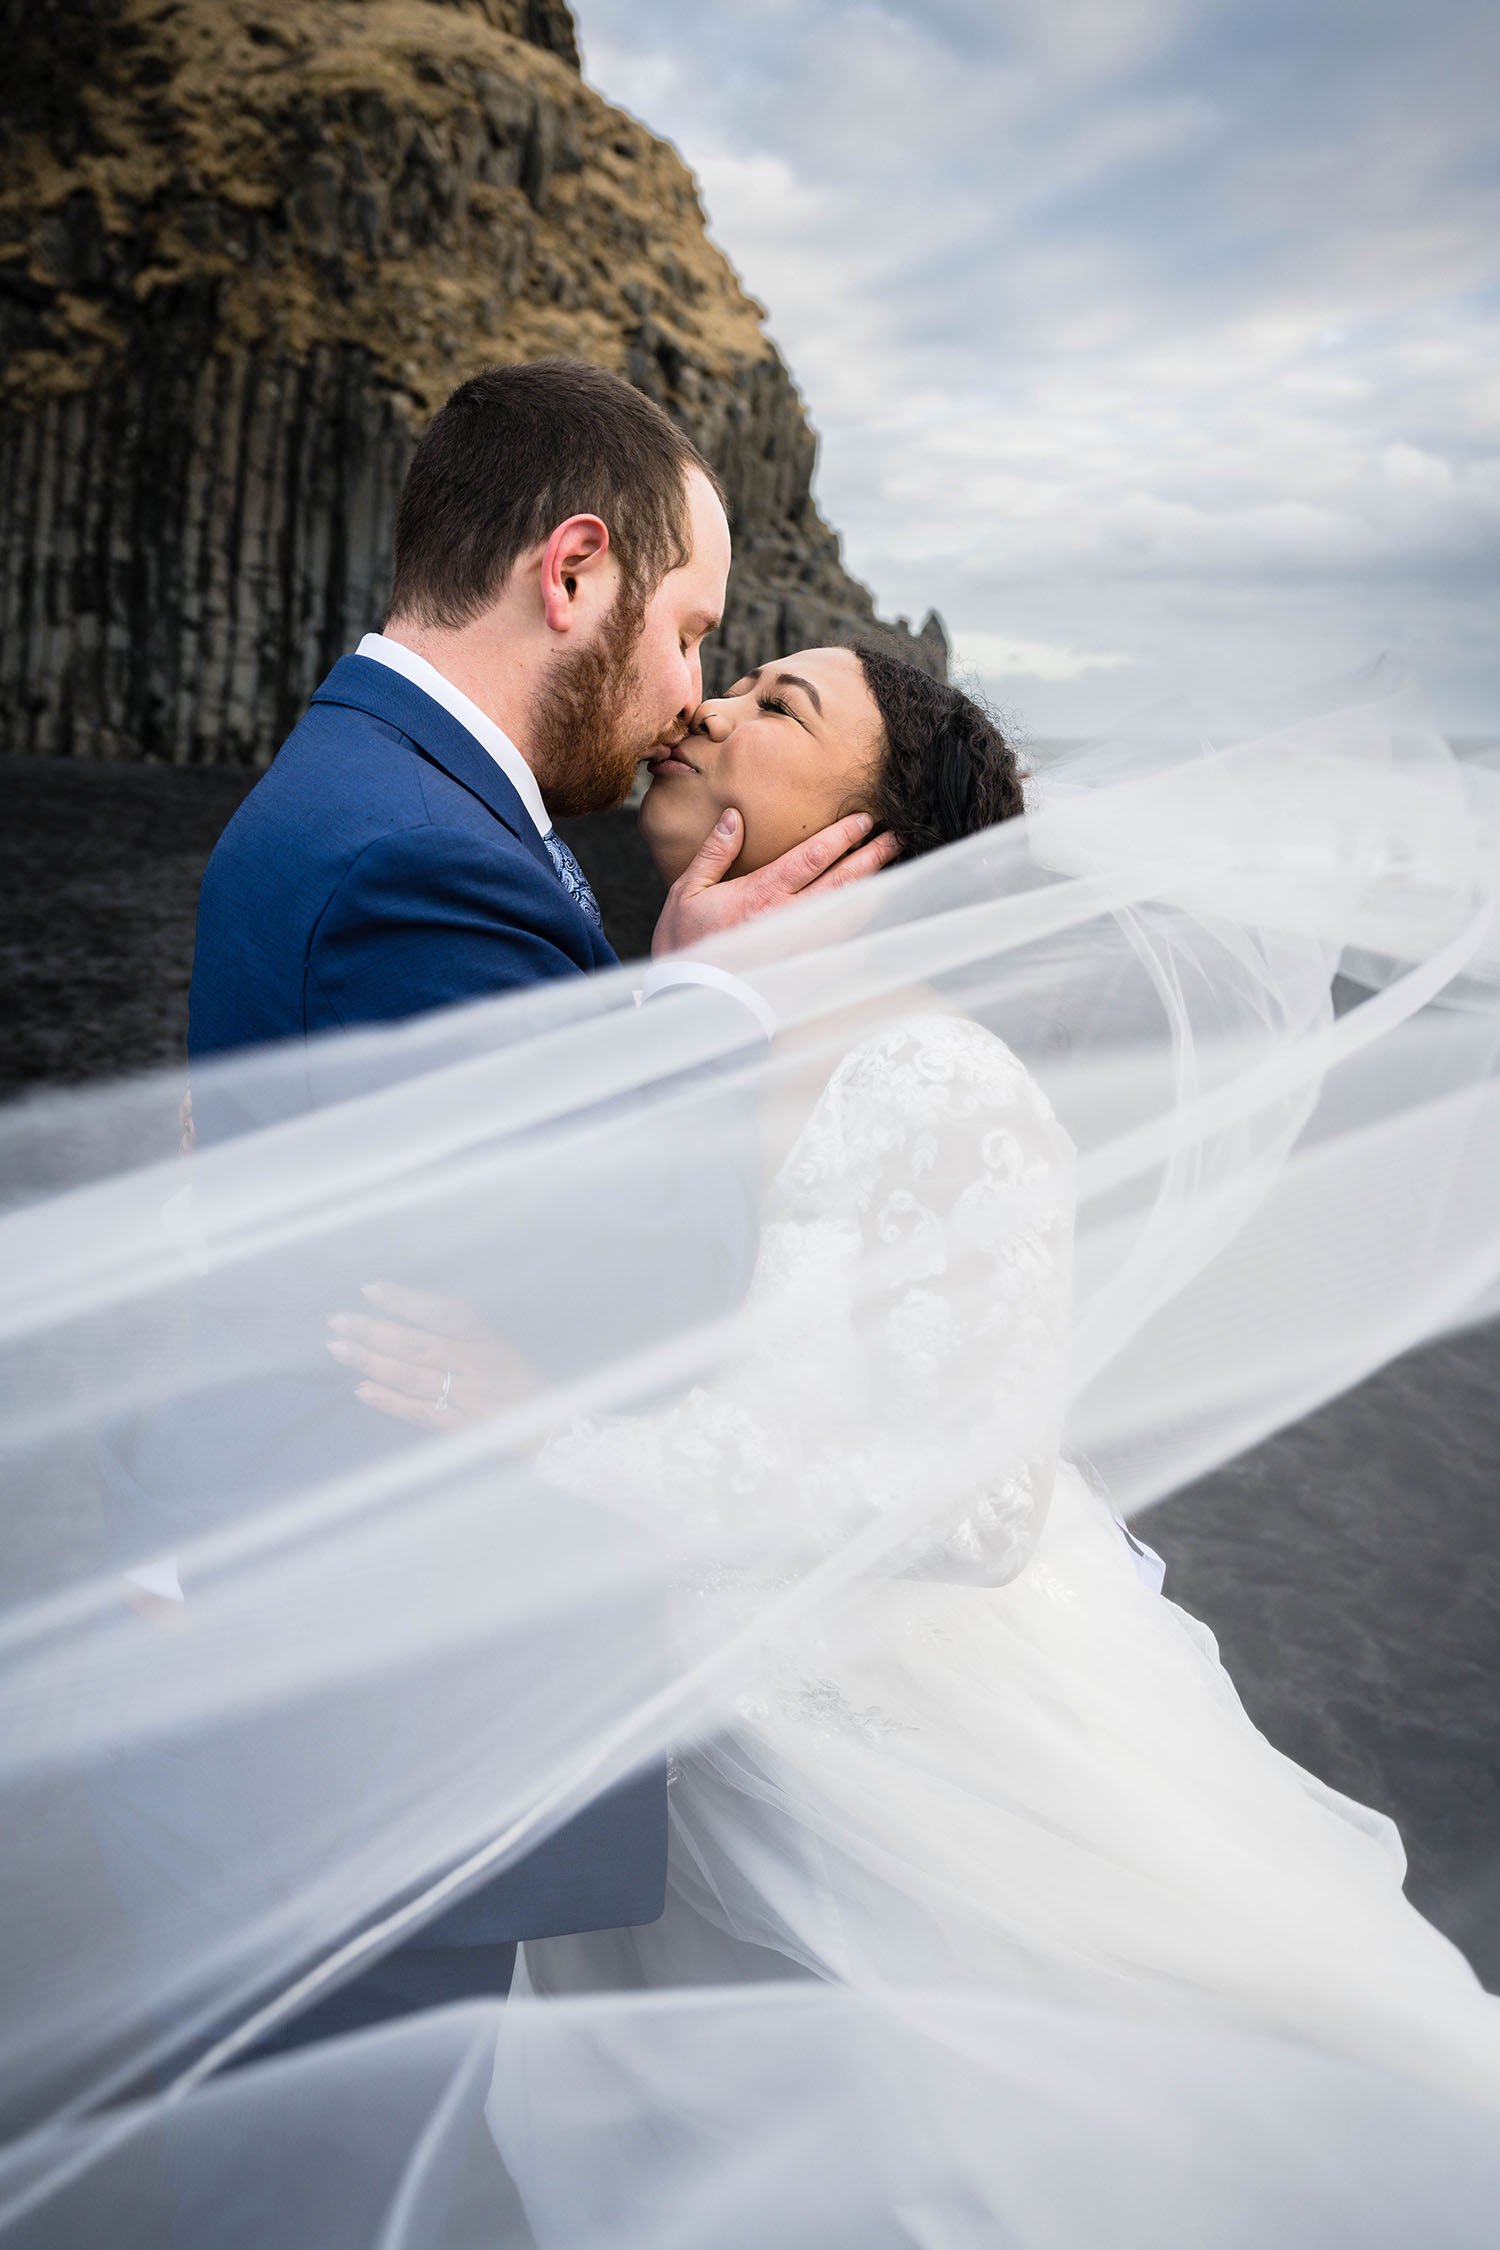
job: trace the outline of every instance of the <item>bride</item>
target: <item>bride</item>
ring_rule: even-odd
[[[868,1024],[844,1009],[836,1048],[789,1033],[760,1125],[767,1181],[741,1354],[655,1410],[578,1417],[554,1433],[542,1459],[551,1482],[664,1533],[681,1611],[730,1639],[765,1598],[760,1535],[773,1520],[814,1560],[907,1513],[912,1533],[813,1615],[778,1614],[727,1722],[672,1763],[668,1910],[654,1926],[528,1943],[524,1978],[540,1996],[801,1977],[861,1988],[939,1986],[1098,2009],[1162,2023],[1235,2027],[1402,2071],[1491,2106],[1500,2105],[1500,2015],[1459,1953],[1404,1900],[1402,1846],[1389,1820],[1339,1795],[1275,1750],[1245,1716],[1207,1630],[1157,1591],[1151,1561],[1068,1445],[1074,1150],[1039,1081],[975,1008],[917,979]],[[727,805],[744,816],[744,873],[851,809],[870,809],[913,859],[1021,813],[1024,780],[1003,734],[973,702],[882,653],[823,648],[774,660],[702,706],[685,742],[656,759],[640,825],[663,879],[675,882]],[[431,1367],[459,1364],[445,1425],[495,1404],[515,1363],[473,1327],[388,1292],[384,1320],[348,1315],[340,1354],[372,1408],[432,1426]]]

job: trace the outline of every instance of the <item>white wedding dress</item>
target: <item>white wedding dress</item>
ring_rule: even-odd
[[[27,1103],[0,1119],[0,1475],[9,1514],[0,1640],[0,1895],[5,1901],[0,2244],[331,2250],[998,2250],[1491,2250],[1500,2200],[1500,2026],[1464,1960],[1406,1904],[1394,1831],[1280,1757],[1245,1718],[1205,1631],[1150,1588],[1083,1455],[1131,1519],[1424,1341],[1500,1312],[1500,789],[1449,753],[1408,689],[1380,675],[1289,719],[1128,730],[1052,775],[1034,812],[716,945],[783,1028],[749,1048],[713,993],[640,1009],[627,970],[292,1050],[229,1057],[194,1088],[258,1125],[179,1160],[177,1075]],[[669,1899],[657,1924],[530,1945],[513,2003],[432,2012],[233,2070],[306,2010],[671,1749]],[[327,1351],[328,1316],[380,1278],[482,1310],[547,1379],[489,1421],[409,1444],[349,1400]],[[703,1183],[738,1194],[751,1111],[766,1130],[758,1267],[743,1314],[722,1311],[741,1244]],[[223,1476],[226,1441],[262,1397],[309,1416],[266,1475]],[[137,1493],[125,1418],[177,1434]],[[185,1601],[153,1603],[120,1572],[171,1554]],[[195,2189],[195,2228],[162,2220],[162,2183]]]
[[[528,1945],[524,1976],[538,1995],[715,1984],[800,1974],[856,1987],[979,1990],[1178,2025],[1233,2027],[1408,2073],[1488,2105],[1500,2105],[1500,2013],[1458,1952],[1404,1900],[1402,1848],[1391,1822],[1328,1789],[1273,1748],[1245,1716],[1206,1628],[1148,1588],[1112,1510],[1060,1450],[1060,1404],[1068,1332],[1072,1151],[1039,1086],[1001,1041],[963,1017],[915,1015],[856,1045],[837,1068],[773,1182],[749,1310],[755,1343],[724,1382],[706,1381],[664,1412],[582,1423],[555,1439],[546,1464],[556,1479],[672,1530],[680,1603],[717,1605],[728,1637],[753,1601],[755,1531],[763,1512],[799,1512],[810,1551],[847,1545],[863,1519],[909,1507],[925,1486],[943,1495],[933,1522],[813,1618],[780,1617],[724,1729],[673,1762],[668,1909],[657,1925]],[[975,1393],[954,1366],[980,1353],[993,1369],[987,1419],[949,1427],[942,1400]]]

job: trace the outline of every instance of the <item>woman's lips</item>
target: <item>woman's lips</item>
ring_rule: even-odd
[[[675,750],[661,752],[649,761],[649,769],[653,778],[675,773],[695,773],[699,770]]]

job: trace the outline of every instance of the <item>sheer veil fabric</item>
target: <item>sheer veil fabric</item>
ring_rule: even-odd
[[[199,1147],[176,1153],[180,1083],[164,1078],[31,1101],[0,1119],[0,1364],[9,1527],[0,1631],[0,1890],[6,1918],[0,2241],[649,2244],[1487,2242],[1500,2183],[1500,2029],[1464,1962],[1403,1904],[1394,1833],[1272,1754],[1244,1720],[1205,1633],[1142,1586],[1101,1489],[1130,1517],[1417,1342],[1500,1306],[1500,773],[1454,759],[1405,683],[1381,669],[1295,715],[1169,715],[1042,775],[1029,818],[738,935],[715,956],[761,991],[783,1028],[768,1051],[702,992],[637,1007],[629,972],[198,1073]],[[670,1906],[658,1926],[530,1947],[529,1992],[225,2073],[279,2023],[541,1839],[613,1779],[672,1755]],[[326,1317],[384,1278],[477,1310],[530,1370],[505,1412],[437,1441],[360,1408],[326,1353]]]

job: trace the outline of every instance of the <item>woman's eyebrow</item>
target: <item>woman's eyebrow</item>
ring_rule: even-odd
[[[823,709],[819,692],[810,682],[797,675],[782,673],[777,675],[776,685],[799,688],[806,694],[821,718]],[[730,691],[731,695],[747,692],[755,687],[763,675],[765,668],[760,666],[738,679]]]
[[[777,685],[795,687],[804,691],[820,717],[823,709],[819,692],[810,682],[796,675],[782,673],[777,676]]]

